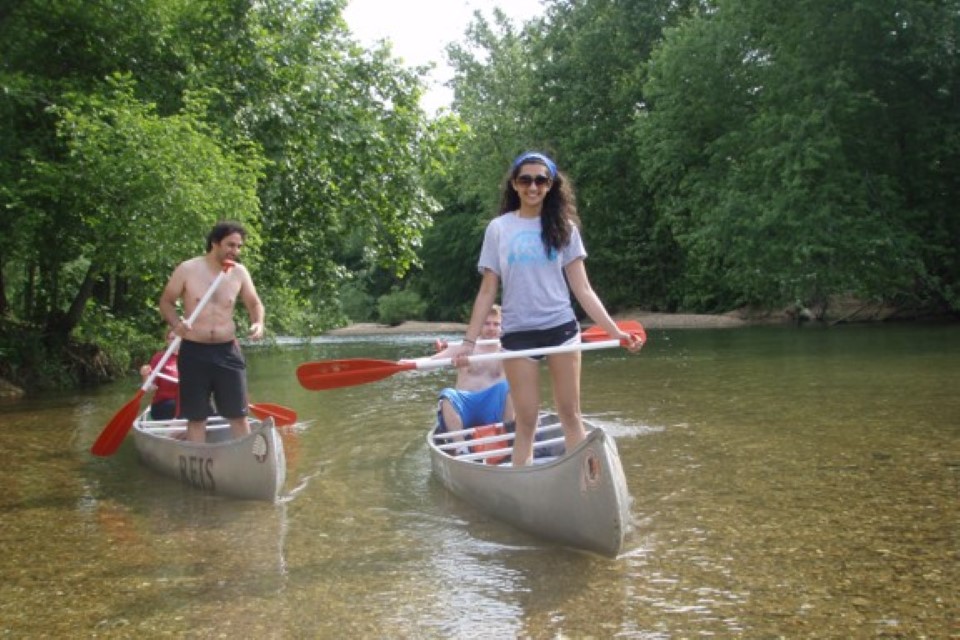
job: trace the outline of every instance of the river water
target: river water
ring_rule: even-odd
[[[310,345],[248,350],[252,400],[293,407],[303,421],[284,435],[289,470],[284,499],[278,504],[235,501],[196,493],[141,467],[130,440],[111,458],[93,458],[88,448],[112,415],[136,393],[136,378],[100,389],[0,404],[0,444],[4,470],[0,508],[0,637],[13,637],[497,638],[960,637],[960,326],[891,325],[804,329],[770,328],[651,331],[649,345],[636,357],[615,349],[584,354],[583,411],[615,436],[633,499],[626,554],[610,560],[552,546],[490,519],[449,495],[431,476],[424,434],[431,421],[435,392],[453,377],[449,371],[400,373],[377,383],[326,392],[307,392],[296,383],[295,366],[305,361],[355,357],[398,358],[425,355],[435,335],[328,339]]]

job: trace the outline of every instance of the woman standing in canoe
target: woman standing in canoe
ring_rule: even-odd
[[[478,264],[482,279],[462,346],[457,355],[459,365],[472,353],[482,325],[502,286],[503,333],[500,345],[507,351],[557,346],[580,342],[580,330],[570,299],[571,290],[589,317],[612,337],[622,340],[633,353],[642,347],[640,339],[619,329],[590,285],[584,263],[586,253],[578,228],[579,222],[572,185],[545,154],[527,151],[514,160],[504,182],[499,213],[487,226]],[[514,358],[503,361],[516,413],[516,435],[513,457],[514,465],[528,465],[532,459],[532,448],[540,404],[539,359]],[[581,353],[574,351],[546,356],[551,378],[555,407],[563,427],[566,449],[570,451],[585,438],[580,406]]]

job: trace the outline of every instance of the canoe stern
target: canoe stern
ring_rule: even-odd
[[[254,425],[249,436],[232,440],[228,424],[213,424],[208,427],[208,441],[204,443],[191,443],[143,426],[142,418],[134,427],[135,444],[141,459],[146,465],[170,477],[180,481],[183,485],[209,493],[243,499],[276,501],[285,483],[286,467],[284,446],[271,419]]]

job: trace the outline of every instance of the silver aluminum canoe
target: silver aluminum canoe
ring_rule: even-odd
[[[135,445],[142,461],[148,466],[191,487],[208,493],[242,499],[276,501],[284,485],[286,472],[286,462],[283,444],[271,418],[261,422],[251,418],[251,433],[243,438],[233,439],[228,422],[221,418],[210,418],[207,427],[207,443],[194,443],[176,438],[185,432],[184,420],[152,421],[148,419],[149,413],[145,412],[134,422],[133,430]]]
[[[433,473],[445,487],[455,495],[495,518],[536,536],[566,546],[616,558],[621,553],[629,521],[629,493],[614,439],[602,429],[585,421],[588,437],[570,453],[547,459],[535,459],[534,465],[515,467],[509,462],[499,465],[485,464],[481,461],[458,459],[438,447],[448,441],[435,437],[435,427],[427,435]],[[556,414],[543,414],[540,419],[539,431],[559,423]]]

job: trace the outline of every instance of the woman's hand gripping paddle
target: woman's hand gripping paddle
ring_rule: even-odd
[[[113,416],[92,446],[91,451],[95,456],[109,456],[116,452],[139,413],[141,399],[152,384],[166,362],[179,345],[182,339],[178,335],[171,343],[160,360],[134,397]],[[190,325],[194,322],[230,269],[234,266],[234,261],[224,261],[222,270],[216,277],[187,320]]]

